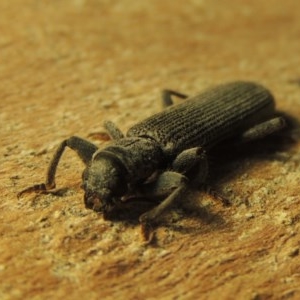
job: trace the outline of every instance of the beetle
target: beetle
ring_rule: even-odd
[[[195,96],[189,98],[185,95],[174,91],[168,90],[163,91],[163,103],[166,108],[162,112],[155,114],[131,127],[125,136],[115,124],[106,120],[104,126],[111,138],[111,142],[100,149],[95,145],[84,139],[74,136],[63,141],[57,149],[49,165],[45,183],[32,186],[20,192],[19,196],[28,192],[51,192],[55,187],[55,177],[57,166],[66,147],[74,149],[86,166],[82,176],[82,187],[84,191],[84,199],[85,207],[106,215],[116,208],[120,208],[126,202],[138,197],[153,198],[160,196],[165,197],[159,204],[139,217],[144,237],[149,238],[148,229],[154,221],[177,200],[182,198],[183,194],[189,186],[205,187],[208,170],[208,156],[211,149],[216,148],[226,142],[233,140],[243,143],[259,139],[279,130],[285,126],[285,118],[276,115],[274,99],[269,90],[257,83],[241,81],[237,81],[213,87]],[[187,100],[179,104],[173,105],[172,96],[176,96]]]

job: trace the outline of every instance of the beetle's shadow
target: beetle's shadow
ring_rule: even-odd
[[[184,201],[180,202],[174,207],[175,215],[178,214],[181,216],[179,218],[180,222],[176,222],[176,217],[175,221],[168,219],[168,214],[164,218],[164,225],[170,227],[175,231],[186,234],[191,234],[201,232],[208,230],[218,230],[222,228],[230,226],[230,224],[220,213],[216,212],[216,208],[211,207],[215,205],[219,207],[221,206],[221,203],[212,203],[212,205],[204,205],[202,201],[203,199],[203,195],[199,195],[199,191],[192,189],[186,193]],[[228,207],[224,207],[225,210],[230,208]],[[202,225],[210,225],[209,227]],[[220,208],[217,210],[220,211]]]
[[[109,220],[115,222],[123,222],[125,221],[131,224],[138,224],[139,222],[139,217],[144,213],[150,210],[160,203],[159,202],[156,198],[155,201],[151,201],[147,199],[140,197],[136,197],[127,202],[122,203],[115,207],[109,212],[106,212],[103,216],[105,220]]]
[[[159,227],[163,226],[184,234],[189,234],[198,232],[200,227],[197,224],[213,224],[210,228],[217,229],[223,227],[227,223],[221,215],[214,212],[207,206],[203,206],[201,203],[201,197],[199,201],[199,192],[194,190],[190,190],[183,195],[181,201],[177,201],[177,203],[173,205],[154,221],[150,223],[153,230]],[[132,225],[140,225],[139,217],[144,213],[150,210],[160,203],[157,201],[149,201],[143,198],[136,198],[134,201],[122,204],[120,207],[116,208],[108,214],[105,214],[104,219],[116,222],[125,222]]]

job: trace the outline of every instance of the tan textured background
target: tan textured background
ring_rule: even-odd
[[[0,205],[0,299],[7,299],[122,299],[259,299],[300,299],[300,170],[299,130],[295,129],[289,136],[261,144],[251,155],[244,154],[221,165],[215,184],[234,204],[226,209],[199,192],[187,196],[191,207],[183,209],[178,208],[166,215],[164,224],[156,230],[157,243],[150,247],[142,243],[139,226],[134,222],[109,222],[92,212],[84,209],[80,185],[82,165],[72,151],[66,152],[59,169],[57,183],[70,188],[64,197],[27,195],[18,201],[16,193],[30,184],[43,182],[46,167],[55,148],[61,140],[74,134],[85,138],[91,133],[103,130],[102,119],[109,119],[117,123],[123,130],[160,109],[160,91],[165,87],[192,94],[214,84],[240,79],[257,81],[269,87],[276,97],[279,109],[300,119],[300,3],[293,0],[159,1],[56,0],[50,1],[26,0],[0,1],[0,120],[1,124],[0,181],[1,200]]]

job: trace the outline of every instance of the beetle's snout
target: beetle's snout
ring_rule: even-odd
[[[101,195],[96,192],[92,191],[85,191],[84,199],[85,207],[89,209],[91,209],[97,212],[102,212],[107,210],[107,207],[111,201],[110,200],[110,194],[111,194],[109,190],[105,190],[107,191],[103,191],[103,192]]]
[[[85,207],[89,209],[91,209],[97,211],[101,211],[102,207],[101,201],[100,200],[96,193],[87,191],[86,193],[85,191],[84,199]]]

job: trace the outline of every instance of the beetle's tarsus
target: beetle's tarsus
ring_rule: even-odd
[[[208,185],[204,185],[204,187],[203,187],[205,191],[206,192],[215,200],[220,201],[223,205],[224,206],[231,206],[231,201],[227,198],[214,189],[210,186]]]
[[[17,194],[17,197],[20,198],[25,194],[34,192],[37,193],[42,192],[40,193],[47,191],[46,185],[43,182],[42,184],[38,184],[28,187],[25,189],[21,191]]]
[[[47,184],[41,183],[43,184],[38,184],[27,188],[21,191],[17,194],[17,197],[20,198],[25,194],[33,193],[40,194],[49,194],[57,196],[64,196],[65,194],[69,189],[65,187],[65,188],[54,189],[56,188],[54,187],[50,189],[48,189],[46,185]]]
[[[142,222],[141,225],[141,232],[143,240],[148,244],[152,242],[154,238],[155,233],[153,228],[150,222]]]

